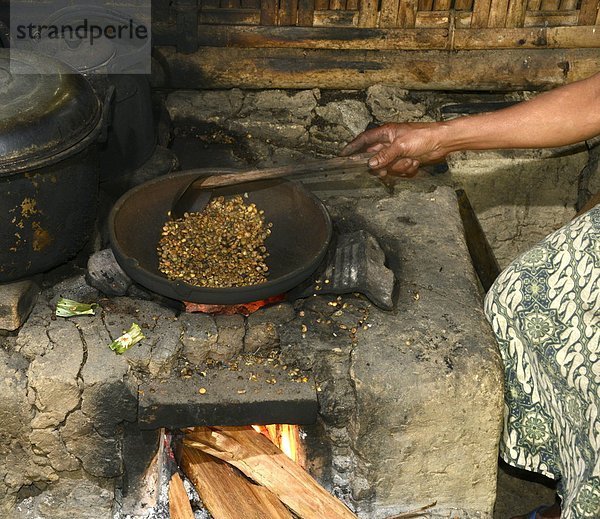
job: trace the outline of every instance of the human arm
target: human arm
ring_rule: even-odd
[[[588,78],[539,95],[533,99],[495,112],[463,117],[446,122],[389,124],[364,132],[344,148],[341,155],[348,155],[364,150],[376,152],[369,164],[373,170],[384,170],[406,176],[413,176],[421,164],[434,163],[443,159],[449,153],[462,150],[486,150],[493,149],[554,147],[575,143],[600,134],[600,73]]]

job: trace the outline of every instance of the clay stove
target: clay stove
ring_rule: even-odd
[[[361,294],[329,295],[311,294],[258,310],[248,317],[187,314],[125,280],[111,284],[121,295],[105,296],[87,284],[83,272],[46,287],[20,333],[2,351],[3,413],[10,412],[12,426],[1,428],[8,446],[5,466],[6,506],[17,500],[21,516],[57,517],[57,508],[94,510],[94,517],[154,517],[158,496],[148,497],[148,470],[159,448],[160,430],[205,425],[297,423],[300,427],[306,470],[363,518],[384,518],[436,502],[428,511],[430,517],[490,518],[495,496],[496,447],[501,421],[501,368],[492,337],[482,313],[479,289],[467,251],[453,190],[422,185],[390,195],[376,183],[360,191],[320,191],[340,235],[364,230],[378,239],[396,279],[392,310],[382,310]],[[56,320],[51,316],[58,296],[101,303],[98,315]],[[146,339],[119,357],[106,346],[134,321],[142,326]]]

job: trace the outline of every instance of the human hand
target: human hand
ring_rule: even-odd
[[[361,133],[342,150],[341,155],[346,156],[362,151],[377,152],[369,161],[369,167],[381,175],[390,174],[406,177],[414,177],[422,164],[432,164],[443,160],[447,153],[444,149],[439,135],[443,128],[442,123],[389,123]]]

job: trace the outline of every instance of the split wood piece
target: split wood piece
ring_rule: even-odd
[[[355,515],[340,501],[323,488],[299,465],[291,460],[265,437],[250,427],[203,427],[195,429],[187,435],[184,444],[216,457],[234,466],[251,479],[270,490],[289,508],[302,519],[356,519]]]
[[[182,446],[180,465],[197,490],[205,506],[215,519],[237,519],[241,518],[262,519],[293,519],[292,515],[273,493],[265,488],[255,484],[242,475],[233,467],[224,462],[197,449]]]
[[[186,492],[183,483],[179,474],[175,473],[171,479],[169,486],[169,510],[171,519],[194,519],[194,515]]]

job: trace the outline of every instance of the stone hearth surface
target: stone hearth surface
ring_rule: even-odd
[[[377,238],[397,279],[393,311],[381,311],[360,295],[314,296],[258,311],[249,318],[184,314],[132,284],[123,297],[107,296],[88,285],[82,271],[42,291],[27,321],[17,334],[4,336],[0,357],[0,440],[0,517],[105,519],[114,516],[151,517],[150,504],[139,500],[140,474],[154,456],[159,441],[155,427],[168,425],[170,408],[177,399],[169,389],[184,382],[193,395],[179,395],[179,401],[200,402],[217,388],[206,382],[216,370],[235,370],[241,354],[256,354],[272,375],[271,381],[243,373],[243,387],[231,388],[231,399],[242,403],[258,390],[286,399],[291,391],[281,389],[286,385],[298,388],[296,399],[309,401],[315,390],[319,405],[317,423],[303,426],[308,471],[365,518],[381,518],[436,502],[429,517],[491,518],[495,498],[498,440],[501,426],[502,370],[494,340],[483,315],[480,291],[468,254],[453,190],[418,183],[390,194],[379,187],[359,192],[334,190],[320,193],[341,233],[364,229]],[[101,304],[96,315],[65,319],[52,316],[58,296]],[[107,345],[134,322],[141,325],[146,339],[119,357]],[[143,405],[154,383],[166,394],[158,423]]]

